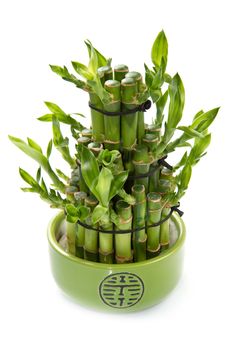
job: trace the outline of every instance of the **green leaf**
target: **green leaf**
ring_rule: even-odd
[[[185,101],[185,93],[183,84],[181,79],[178,73],[173,77],[173,78],[169,86],[168,91],[170,99],[168,115],[167,124],[168,129],[175,129],[180,121],[182,117],[183,110]]]
[[[90,91],[89,87],[87,85],[84,81],[77,79],[74,75],[69,73],[68,69],[64,66],[63,68],[59,66],[51,65],[50,66],[51,70],[63,78],[65,80],[74,83],[76,86],[77,87],[86,91]]]
[[[99,201],[98,197],[98,193],[96,190],[96,185],[99,174],[100,173],[98,163],[95,157],[91,151],[86,147],[82,145],[79,145],[78,148],[81,158],[81,169],[82,175],[87,186]]]
[[[97,72],[98,66],[98,57],[96,51],[89,40],[87,40],[87,42],[90,46],[90,58],[88,66],[88,71],[93,74],[91,75],[95,77]],[[91,78],[90,80],[92,80]]]
[[[81,131],[85,128],[84,126],[69,115],[67,114],[62,114],[56,113],[54,114],[47,114],[41,117],[37,118],[38,120],[46,122],[52,122],[53,116],[55,116],[58,120],[58,121],[68,125],[70,125],[74,127],[78,130]],[[73,114],[83,116],[81,117],[85,117],[81,114],[77,113],[73,113]]]
[[[186,190],[188,187],[189,182],[192,174],[192,166],[188,163],[187,163],[182,170],[180,174],[180,187],[182,190]]]
[[[188,136],[192,138],[194,137],[203,138],[204,136],[204,135],[198,132],[190,127],[182,126],[178,127],[177,129],[182,131],[188,135]]]
[[[109,63],[109,59],[108,61],[97,49],[92,46],[88,40],[84,41],[86,45],[88,50],[89,58],[91,57],[92,52],[92,48],[93,48],[95,52],[98,59],[98,68],[104,66],[109,65],[111,65],[107,63]]]
[[[105,215],[108,210],[108,208],[103,206],[99,204],[99,205],[96,206],[93,211],[92,216],[92,220],[93,224],[95,224],[100,221],[103,216]]]
[[[199,116],[194,117],[193,123],[192,123],[191,127],[196,129],[198,132],[202,132],[208,129],[208,128],[214,120],[216,117],[220,108],[221,107],[218,107],[204,113],[197,115]]]
[[[66,114],[57,104],[50,102],[46,101],[44,102],[45,104],[52,113],[56,113],[64,115],[66,115]]]
[[[71,61],[73,67],[78,74],[84,78],[88,80],[93,80],[94,76],[84,64],[77,62],[72,61],[72,63]]]
[[[201,110],[197,112],[193,118],[193,122],[194,121],[201,115],[205,113],[203,112],[205,111]]]
[[[109,202],[115,195],[119,194],[118,193],[123,187],[128,177],[128,171],[124,171],[114,176],[114,180],[112,181],[109,196]]]
[[[186,151],[179,162],[173,167],[173,169],[174,171],[185,165],[187,161],[188,156],[187,155],[187,151]]]
[[[29,138],[27,138],[28,142],[28,145],[32,147],[32,148],[36,150],[42,154],[43,154],[41,147],[33,140]]]
[[[113,177],[112,173],[108,168],[104,167],[103,166],[99,174],[97,183],[95,189],[96,190],[98,194],[97,198],[100,202],[100,203],[103,207],[107,207],[111,198],[110,197],[110,190],[113,179],[115,180]]]
[[[9,135],[9,138],[13,144],[26,154],[33,159],[38,162],[41,166],[48,174],[56,186],[63,192],[65,191],[65,186],[59,179],[53,171],[46,157],[40,152],[36,150],[30,146],[20,139]]]
[[[200,139],[195,139],[195,142],[193,147],[190,152],[188,159],[190,163],[191,164],[193,165],[197,163],[197,162],[203,154],[209,145],[211,141],[211,134],[207,134],[204,138]]]
[[[48,160],[50,156],[52,151],[52,146],[53,142],[52,139],[51,139],[48,144],[46,153],[47,157]]]
[[[157,113],[156,116],[156,125],[158,125],[158,127],[161,127],[163,119],[163,115],[164,109],[165,108],[168,96],[168,89],[156,102]]]
[[[151,56],[152,61],[154,64],[157,70],[158,70],[161,65],[163,58],[166,68],[167,63],[168,49],[168,44],[167,39],[163,30],[158,34],[158,35],[155,40],[152,47]]]
[[[36,119],[39,119],[37,120],[48,122],[48,121],[51,122],[52,120],[53,114],[46,114],[42,116]]]
[[[37,172],[36,177],[37,182],[39,182],[41,177],[41,167],[39,167]]]
[[[123,188],[119,190],[117,194],[120,197],[126,202],[131,205],[134,205],[136,202],[135,196],[134,198],[132,195],[126,193],[126,192]]]
[[[33,187],[37,189],[39,189],[40,186],[39,185],[37,182],[31,175],[21,168],[19,168],[19,173],[22,179],[26,182]]]
[[[70,178],[66,175],[59,169],[56,169],[56,171],[59,177],[63,179],[67,182],[68,182]]]
[[[44,192],[47,194],[48,192],[44,179],[42,177],[41,181],[41,185],[40,185]]]

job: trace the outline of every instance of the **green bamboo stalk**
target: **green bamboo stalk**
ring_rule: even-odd
[[[145,227],[146,208],[146,198],[145,189],[144,185],[137,184],[132,187],[132,194],[135,198],[136,202],[133,207],[133,226],[134,230],[136,228]],[[146,260],[146,244],[147,236],[145,230],[145,228],[144,228],[139,231],[135,231],[133,235],[134,257],[134,261],[142,261]]]
[[[137,112],[121,116],[121,133],[122,145],[123,149],[132,150],[136,143],[137,137]],[[134,79],[130,78],[124,78],[121,82],[122,105],[123,112],[129,111],[137,107],[137,83]]]
[[[102,263],[106,263],[111,264],[114,262],[114,258],[113,239],[113,234],[107,233],[108,234],[99,232],[99,261]],[[108,223],[101,223],[101,229],[105,230],[109,230],[112,231],[113,229],[113,223],[109,221]]]
[[[76,237],[76,232],[75,223],[73,223],[66,221],[66,232],[67,240],[68,252],[72,255],[76,256],[76,247],[75,243]]]
[[[169,247],[170,239],[170,218],[163,223],[161,225],[160,235],[160,239],[161,251],[165,250]],[[161,219],[164,219],[170,213],[171,209],[169,206],[168,207],[164,207],[162,211],[162,215]]]
[[[144,112],[142,111],[138,111],[137,114],[138,114],[137,131],[137,140],[138,144],[142,144],[142,140],[145,134],[144,119]],[[137,83],[138,91],[140,92],[142,89],[143,83],[142,79],[142,75],[138,72],[132,71],[128,73],[127,73],[125,77],[128,78],[133,78]]]
[[[148,213],[147,226],[157,223],[161,220],[162,202],[162,198],[160,194],[153,192],[151,192],[147,194],[147,211]],[[147,256],[148,258],[152,258],[156,256],[160,253],[160,226],[156,226],[152,227],[147,227]]]
[[[80,136],[77,140],[78,145],[79,144],[84,144],[82,145],[88,146],[88,145],[91,141],[91,139],[89,137],[83,136],[81,138]]]
[[[76,248],[76,256],[80,258],[84,258],[84,253],[85,235],[85,228],[77,223],[76,224],[75,228],[76,234],[75,244]],[[84,192],[76,192],[74,195],[75,200],[78,206],[79,205],[83,205],[85,204],[85,200],[87,196],[88,195]]]
[[[141,144],[142,145],[136,145],[136,146],[133,152],[133,161],[135,173],[135,175],[140,175],[147,174],[150,168],[150,165],[153,161],[153,157],[149,154],[148,149],[146,146]],[[148,191],[148,189],[149,177],[145,177],[141,178],[135,179],[134,183],[136,184],[140,184],[144,185],[146,194]]]
[[[160,232],[160,241],[161,251],[166,249],[169,247],[170,239],[170,219],[167,219],[162,225],[161,223]],[[173,185],[170,180],[166,179],[160,179],[159,182],[159,186],[158,190],[162,196],[163,197],[172,191]],[[169,203],[165,203],[164,208],[163,206],[162,212],[161,219],[164,219],[170,213],[171,209]]]
[[[104,146],[100,143],[96,142],[92,142],[88,144],[88,148],[92,151],[95,156],[98,157],[99,153],[102,151],[103,147]]]
[[[121,82],[121,80],[125,78],[125,76],[128,72],[129,71],[128,66],[127,66],[123,64],[119,64],[114,67],[114,79],[120,82]]]
[[[158,137],[156,135],[148,133],[146,133],[143,138],[142,142],[148,147],[151,152],[154,152],[156,149],[157,145],[159,141]]]
[[[85,228],[85,233],[84,254],[84,259],[97,262],[98,260],[98,231],[93,229]],[[93,196],[90,196],[85,199],[85,205],[91,209],[92,213],[94,209],[98,202]],[[92,223],[91,214],[86,220],[86,224],[91,226],[96,229],[98,228],[98,225]]]
[[[119,150],[120,148],[120,115],[118,116],[112,116],[104,115],[105,138],[104,144],[106,149],[113,150]],[[112,97],[111,101],[112,102],[108,104],[104,104],[104,110],[108,112],[120,112],[121,108],[121,93],[120,84],[121,83],[116,80],[107,80],[104,85],[106,91],[110,93]]]
[[[104,118],[102,113],[91,108],[91,119],[92,123],[93,139],[97,142],[102,142],[104,138]],[[95,107],[101,110],[103,110],[103,104],[98,96],[94,93],[89,93],[89,99],[91,104]]]
[[[78,189],[79,185],[79,170],[77,166],[71,173],[71,176],[69,182],[69,186],[77,187]]]
[[[113,78],[113,71],[111,66],[103,66],[98,68],[97,72],[100,78],[102,85],[104,86],[105,81],[110,80],[114,79]]]
[[[127,263],[132,261],[133,257],[131,247],[131,233],[128,233],[124,234],[115,234],[115,252],[116,262],[119,263]],[[117,230],[122,230],[127,229],[125,230],[131,229],[132,223],[132,217],[131,206],[127,203],[122,200],[119,200],[116,204],[116,212],[118,216],[118,219],[116,223],[115,221],[116,229]]]

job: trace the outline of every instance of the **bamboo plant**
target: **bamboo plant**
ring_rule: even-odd
[[[66,228],[64,234],[58,242],[64,250],[78,258],[106,264],[134,263],[158,256],[170,247],[172,213],[188,188],[193,168],[205,154],[211,140],[209,128],[217,116],[219,108],[215,108],[208,111],[199,110],[188,125],[183,125],[182,120],[185,101],[185,92],[183,83],[179,74],[172,75],[167,72],[168,52],[168,43],[165,33],[161,31],[154,41],[151,52],[152,66],[145,64],[145,78],[141,72],[130,71],[128,65],[122,64],[111,67],[111,59],[108,59],[93,46],[90,41],[85,41],[89,59],[86,65],[74,60],[72,66],[81,79],[69,71],[67,67],[51,65],[52,71],[85,92],[89,101],[91,125],[87,125],[84,115],[80,113],[67,113],[54,102],[44,102],[49,111],[37,119],[51,124],[52,136],[45,153],[38,143],[30,138],[26,142],[16,137],[8,136],[14,145],[40,165],[34,177],[25,170],[19,167],[20,176],[29,187],[22,187],[22,191],[36,193],[52,207],[63,211]],[[69,173],[52,166],[51,155],[53,150],[57,150],[69,168]],[[173,167],[166,165],[164,158],[178,149],[184,149],[182,156]],[[147,125],[144,121],[145,104],[149,98],[153,103],[152,121]],[[70,138],[63,135],[63,125],[69,128]],[[50,179],[51,185],[46,184],[44,174]]]

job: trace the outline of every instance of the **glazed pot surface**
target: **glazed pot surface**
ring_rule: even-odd
[[[170,231],[174,241],[172,246],[155,258],[140,262],[125,264],[105,264],[84,260],[69,254],[63,250],[58,243],[57,238],[62,228],[62,223],[64,219],[63,213],[59,213],[50,223],[48,229],[48,236],[50,257],[52,272],[55,280],[59,287],[67,294],[81,304],[97,309],[108,311],[138,311],[154,305],[158,303],[169,294],[176,285],[180,277],[182,272],[185,235],[185,227],[183,221],[178,214],[174,213],[171,218]]]

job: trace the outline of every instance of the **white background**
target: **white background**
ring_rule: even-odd
[[[1,133],[0,160],[1,170],[1,230],[0,251],[1,285],[0,289],[1,349],[57,349],[74,348],[117,349],[121,348],[200,349],[232,349],[233,297],[233,259],[232,255],[233,233],[231,222],[232,204],[232,96],[233,32],[231,1],[178,1],[120,1],[69,1],[45,1],[1,1],[0,19],[1,47],[0,97]],[[25,194],[18,189],[24,185],[18,175],[18,165],[34,174],[37,166],[9,142],[6,135],[10,134],[23,138],[29,136],[36,140],[45,148],[51,136],[51,130],[49,125],[38,122],[35,118],[47,112],[43,102],[47,100],[57,103],[68,112],[80,112],[88,115],[87,98],[84,93],[62,80],[49,70],[48,64],[68,65],[71,60],[88,61],[83,40],[88,38],[106,55],[114,58],[113,64],[122,63],[129,64],[131,69],[143,71],[143,62],[150,64],[150,50],[155,37],[163,27],[169,40],[169,59],[168,70],[171,74],[180,73],[186,89],[186,103],[184,119],[187,123],[200,108],[207,110],[221,105],[219,116],[211,129],[213,134],[211,146],[206,157],[193,171],[193,178],[186,196],[182,201],[182,208],[185,212],[184,218],[187,228],[186,257],[183,277],[174,292],[160,305],[139,313],[118,315],[101,313],[87,309],[73,303],[59,291],[52,278],[47,251],[46,228],[48,221],[54,213],[33,194]]]

